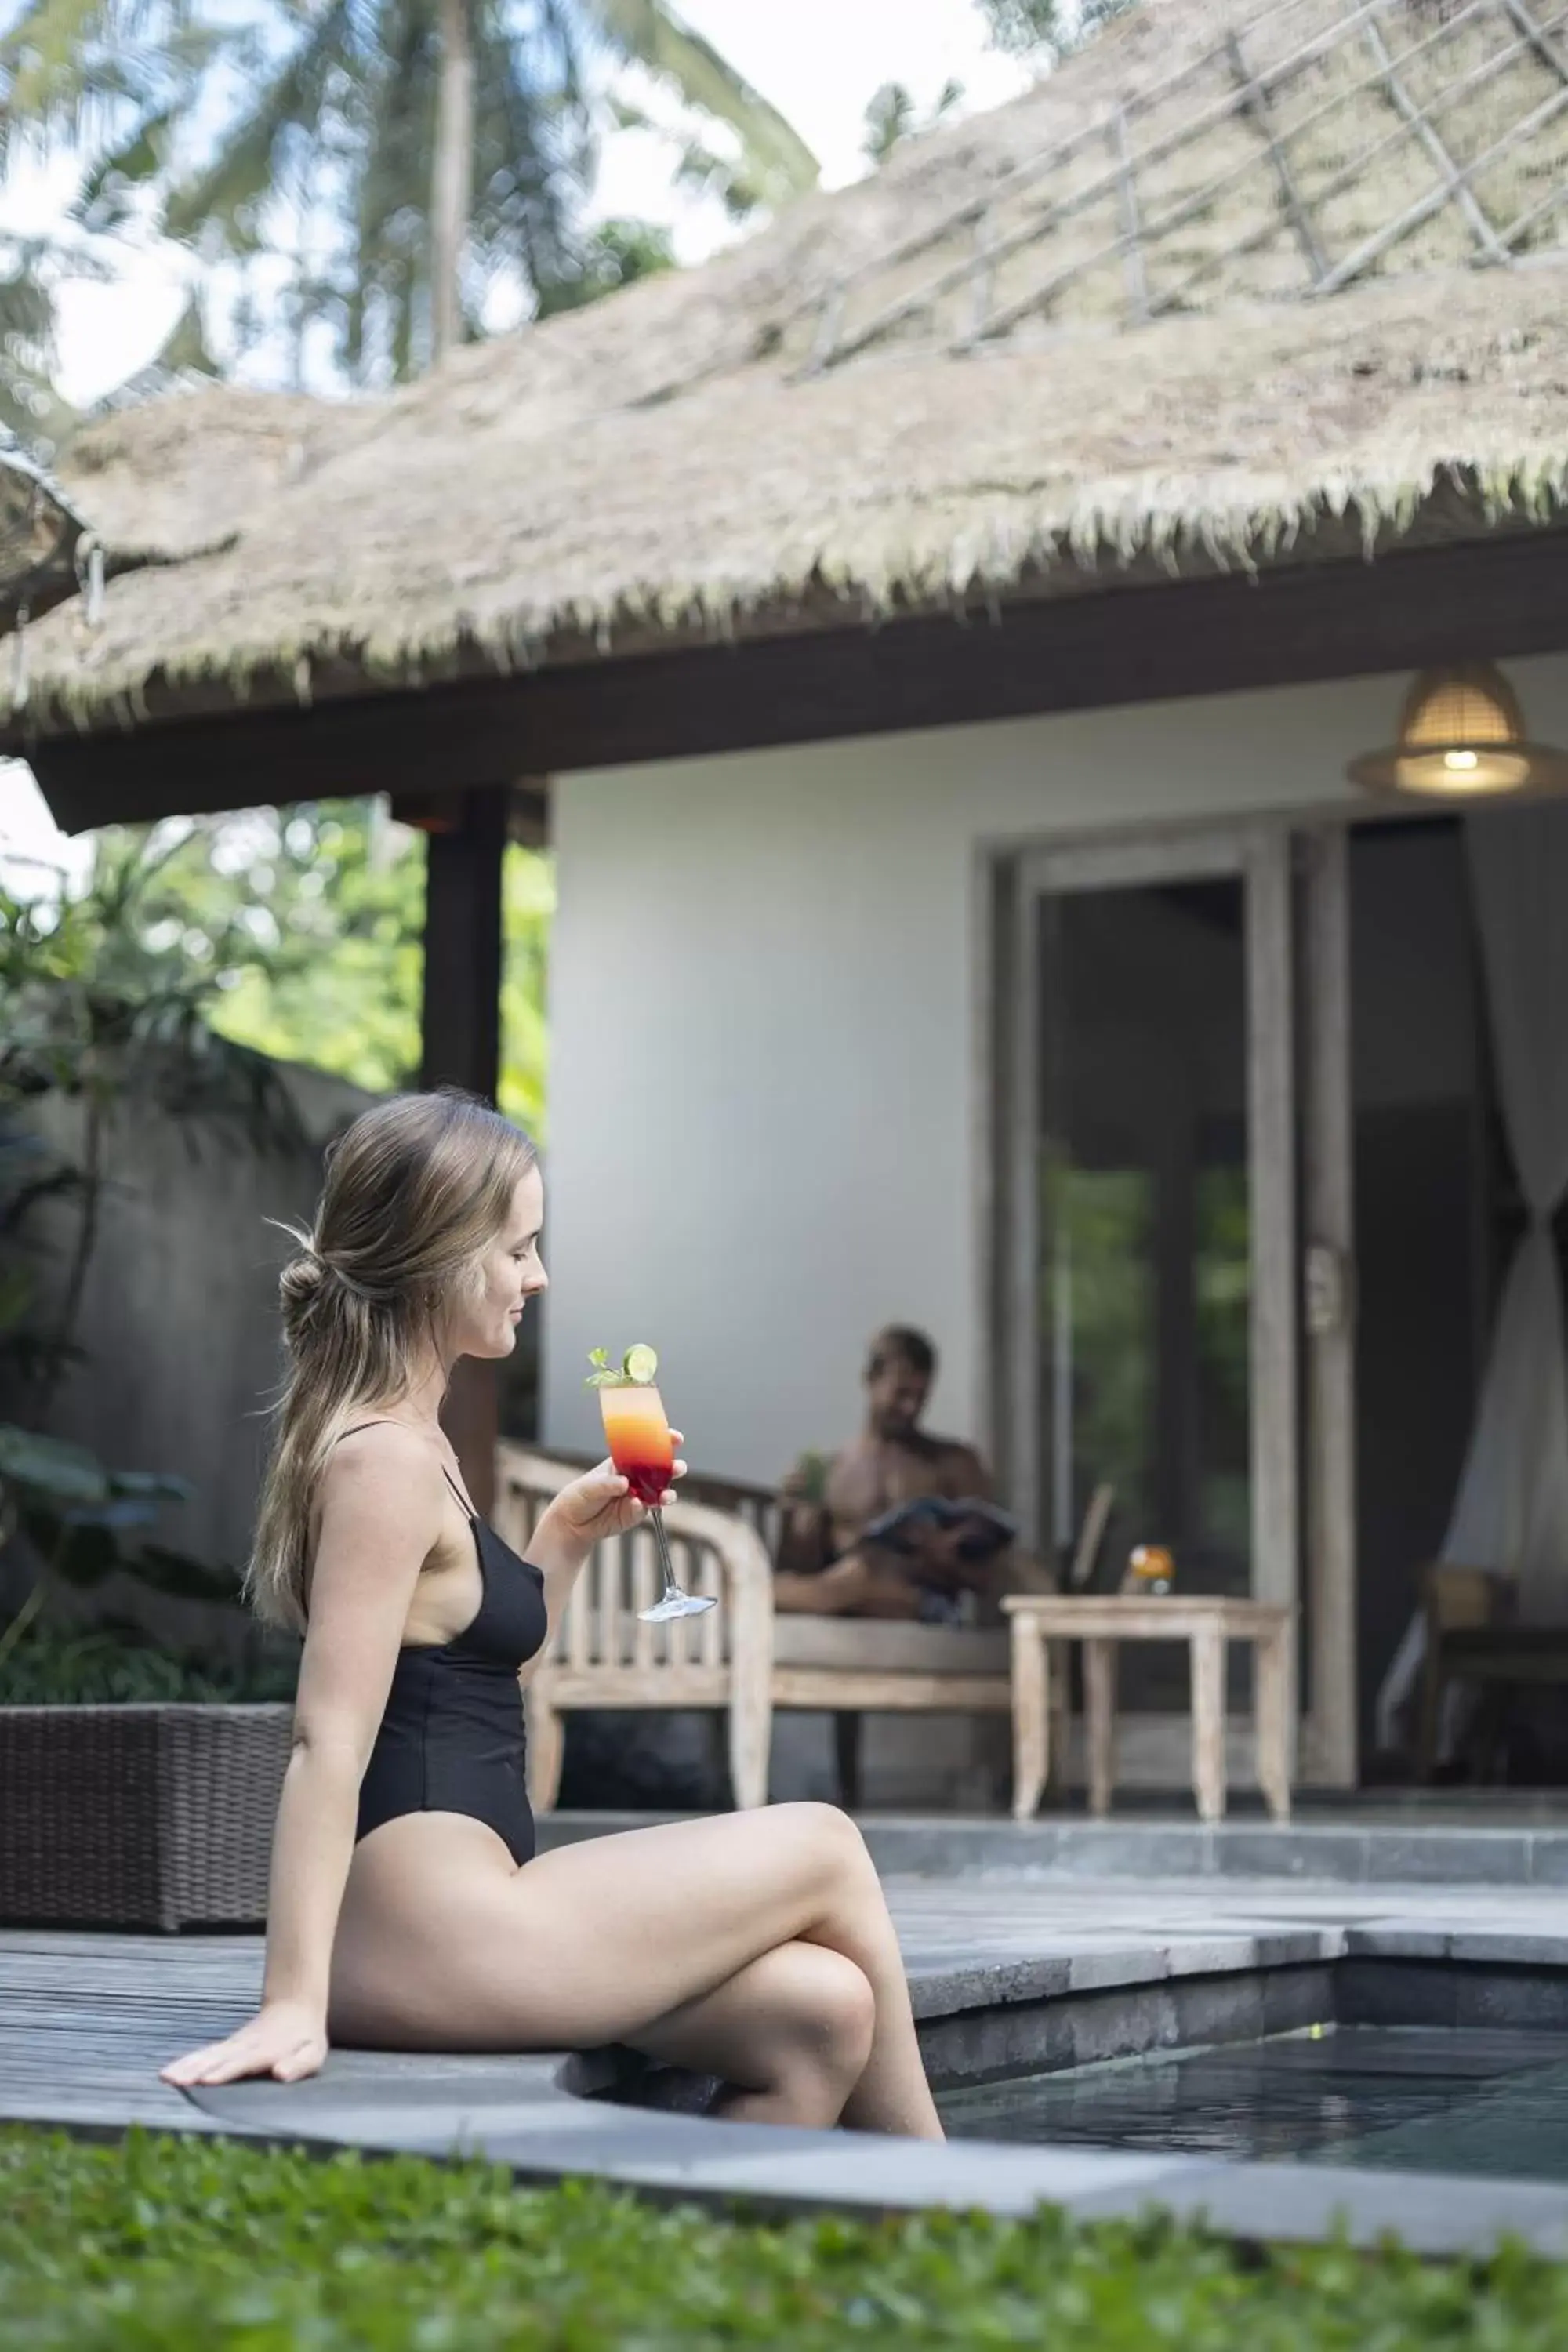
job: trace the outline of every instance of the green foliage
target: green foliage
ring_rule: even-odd
[[[153,1105],[176,1115],[199,1111],[228,1119],[255,1149],[299,1141],[298,1118],[268,1063],[215,1036],[201,1015],[211,976],[189,964],[156,919],[168,840],[149,835],[102,837],[85,889],[25,902],[0,891],[0,1384],[21,1423],[0,1423],[0,1545],[21,1530],[37,1565],[31,1589],[0,1638],[0,1664],[17,1651],[56,1580],[89,1587],[123,1570],[162,1591],[205,1600],[232,1601],[238,1587],[231,1570],[211,1569],[153,1538],[164,1505],[188,1496],[186,1482],[163,1474],[107,1469],[91,1453],[40,1434],[62,1375],[81,1355],[75,1337],[110,1174],[111,1116],[132,1105]],[[47,1097],[61,1097],[79,1111],[79,1157],[50,1143],[36,1126],[34,1108]],[[40,1212],[65,1210],[64,1276],[47,1302],[38,1277],[47,1243],[37,1229]]]
[[[1481,2262],[1428,2265],[1394,2248],[1361,2254],[1342,2244],[1256,2254],[1154,2221],[1078,2229],[1048,2212],[1020,2221],[939,2213],[871,2223],[832,2215],[780,2222],[729,2218],[688,2206],[661,2209],[592,2181],[529,2191],[499,2166],[343,2155],[316,2160],[297,2150],[136,2134],[109,2147],[15,2128],[0,2135],[0,2296],[8,2340],[44,2352],[707,2352],[746,2345],[825,2352],[857,2344],[882,2352],[1013,2346],[1059,2352],[1552,2352],[1568,2337],[1568,2271],[1512,2247]]]
[[[589,25],[621,59],[642,66],[678,94],[690,107],[729,130],[755,202],[777,205],[815,186],[818,174],[817,161],[793,126],[664,0],[582,0]]]
[[[0,420],[47,459],[79,422],[53,384],[56,292],[61,279],[105,279],[116,274],[110,234],[124,223],[132,184],[159,171],[167,161],[172,127],[238,43],[233,22],[199,22],[194,0],[14,0],[0,9],[0,180],[17,163],[69,145],[82,160],[83,176],[73,203],[74,222],[49,235],[24,237],[0,230]]]
[[[578,308],[648,276],[663,273],[676,266],[670,232],[656,224],[628,218],[605,221],[581,246],[568,273],[539,290],[538,316],[546,317]]]
[[[289,254],[295,274],[284,301],[298,352],[313,326],[330,330],[338,365],[359,383],[416,374],[429,358],[432,197],[443,69],[439,0],[380,0],[301,10],[292,0],[272,0],[253,35],[247,103],[226,124],[200,168],[172,179],[163,148],[122,150],[110,178],[122,191],[141,177],[163,187],[168,233],[233,258]],[[565,309],[611,290],[656,265],[654,237],[581,231],[582,203],[595,168],[595,121],[586,61],[595,50],[639,65],[731,138],[746,186],[773,203],[816,182],[816,163],[786,121],[662,0],[468,0],[475,89],[472,143],[463,174],[468,226],[460,291],[467,332],[479,336],[495,289],[508,285],[546,309]]]
[[[408,1082],[418,1062],[425,887],[423,838],[391,828],[374,802],[319,802],[181,826],[139,916],[144,940],[175,955],[198,982],[216,1032],[261,1055],[331,1071],[373,1091],[391,1091]]]
[[[48,278],[49,253],[47,241],[0,236],[0,424],[33,452],[46,458],[53,455],[65,428],[67,414],[54,389],[51,373],[54,358],[55,307]]]
[[[76,422],[51,384],[56,278],[106,272],[113,235],[153,211],[168,233],[213,258],[267,265],[241,291],[230,325],[238,351],[283,332],[302,376],[307,339],[324,330],[341,370],[359,383],[410,377],[425,364],[430,349],[430,226],[442,52],[440,0],[257,0],[237,10],[222,0],[0,0],[0,180],[18,157],[69,143],[84,160],[72,237],[23,240],[0,230],[0,420],[49,454]],[[584,233],[580,215],[595,165],[597,109],[587,65],[596,56],[639,66],[728,142],[728,159],[687,136],[676,176],[713,184],[736,214],[815,184],[817,163],[789,123],[663,0],[467,0],[474,67],[473,137],[466,171],[468,224],[461,290],[467,333],[481,334],[498,286],[551,310],[574,307],[671,262],[658,231],[623,222]],[[175,380],[216,373],[212,278],[128,392],[142,397]]]
[[[1084,45],[1113,19],[1139,4],[1139,0],[977,0],[995,47],[1043,69]]]
[[[555,900],[554,866],[547,855],[515,846],[508,849],[503,873],[503,974],[500,1003],[501,1066],[498,1094],[499,1108],[540,1141],[544,1138],[549,1061],[547,1018],[548,955]]]
[[[315,258],[297,270],[289,299],[297,343],[317,321],[331,330],[338,365],[360,383],[416,374],[429,359],[430,222],[441,55],[438,0],[376,0],[370,6],[275,7],[248,103],[223,131],[209,161],[170,188],[164,220],[170,235],[239,258],[309,247]],[[531,288],[561,275],[570,262],[572,221],[592,170],[590,129],[571,13],[549,0],[521,11],[507,0],[469,0],[475,76],[473,140],[465,176],[470,228],[463,292],[471,331],[477,329],[490,286],[509,275]]]
[[[100,836],[90,877],[83,890],[24,901],[0,888],[0,1384],[13,1391],[19,1382],[35,1407],[22,1417],[41,1423],[60,1375],[76,1355],[75,1328],[97,1234],[110,1116],[118,1105],[144,1101],[176,1115],[201,1112],[226,1119],[257,1150],[300,1139],[293,1105],[267,1062],[216,1035],[202,1015],[213,981],[154,918],[172,839],[161,833]],[[68,1202],[76,1218],[69,1265],[53,1324],[41,1328],[35,1313],[39,1251],[34,1227],[40,1210],[56,1202]],[[26,1115],[29,1105],[51,1094],[79,1107],[83,1139],[79,1160],[46,1143]]]
[[[188,1480],[169,1474],[109,1471],[87,1449],[7,1423],[0,1423],[0,1542],[11,1532],[11,1518],[26,1533],[52,1574],[79,1588],[100,1584],[118,1570],[130,1568],[148,1586],[184,1598],[228,1601],[237,1597],[238,1580],[228,1570],[216,1571],[145,1538],[166,1503],[188,1500],[193,1491]],[[127,1537],[142,1538],[128,1549]]]
[[[379,803],[325,800],[122,837],[159,855],[156,884],[141,901],[136,917],[145,948],[175,957],[196,986],[216,1034],[255,1053],[331,1072],[374,1093],[415,1083],[419,1055],[425,900],[424,836],[390,824]],[[545,992],[554,875],[548,856],[513,845],[503,865],[502,1109],[536,1134],[542,1129],[548,1064]]]
[[[231,1668],[201,1657],[175,1654],[127,1630],[98,1625],[86,1631],[41,1624],[0,1660],[0,1706],[291,1702],[299,1663],[292,1648],[258,1645],[250,1663]]]
[[[943,86],[930,111],[922,115],[908,88],[894,80],[878,89],[866,108],[863,151],[875,167],[883,164],[897,146],[940,123],[962,103],[964,94],[962,83],[950,79]]]

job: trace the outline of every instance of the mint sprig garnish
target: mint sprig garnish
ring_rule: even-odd
[[[591,1351],[588,1360],[593,1369],[584,1383],[594,1388],[618,1388],[652,1385],[658,1370],[658,1358],[654,1350],[642,1342],[628,1349],[618,1366],[612,1364],[607,1350],[600,1347]]]

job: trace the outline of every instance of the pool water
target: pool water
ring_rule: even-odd
[[[946,2092],[938,2102],[953,2137],[1168,2152],[1223,2160],[1278,2160],[1568,2182],[1568,2036],[1503,2030],[1323,2025],[1258,2041],[1115,2061]]]

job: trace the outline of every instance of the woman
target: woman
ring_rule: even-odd
[[[437,1415],[455,1360],[508,1356],[527,1301],[547,1286],[539,1253],[543,1192],[531,1146],[489,1107],[446,1091],[390,1100],[359,1118],[331,1154],[315,1229],[281,1277],[289,1370],[259,1512],[249,1591],[261,1615],[304,1632],[292,1747],[276,1829],[262,2005],[243,2029],[163,2070],[176,2086],[213,2085],[259,2074],[292,2082],[320,2069],[330,2040],[398,2049],[538,2051],[623,2042],[661,2061],[722,2078],[728,2116],[942,2137],[921,2059],[897,1941],[872,1864],[853,1822],[830,1806],[798,1804],[598,1838],[535,1857],[516,1675],[540,1654],[594,1545],[635,1527],[644,1514],[609,1463],[570,1484],[543,1513],[524,1563],[474,1514]]]

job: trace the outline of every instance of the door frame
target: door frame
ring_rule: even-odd
[[[1342,824],[1243,821],[1047,844],[993,845],[983,851],[977,898],[984,957],[979,1031],[983,1337],[981,1415],[1005,1492],[1032,1540],[1042,1537],[1046,1496],[1040,1469],[1050,1437],[1045,1339],[1035,1309],[1040,1256],[1037,1081],[1041,1052],[1037,908],[1042,895],[1231,875],[1243,881],[1246,929],[1248,1167],[1252,1239],[1250,1428],[1253,1592],[1290,1605],[1307,1598],[1306,1709],[1299,1725],[1299,1771],[1318,1787],[1355,1786],[1355,1580],[1351,1099],[1346,845]],[[1153,1780],[1183,1779],[1184,1730],[1173,1725],[1165,1739],[1127,1740],[1129,1768],[1142,1745]]]

